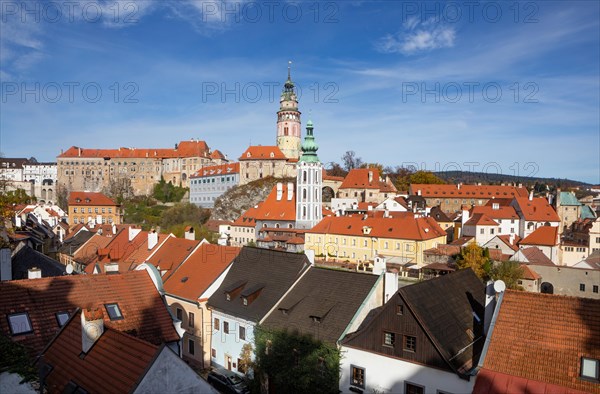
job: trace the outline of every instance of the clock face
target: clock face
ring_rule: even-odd
[[[101,334],[101,331],[97,324],[86,323],[84,330],[86,334],[87,337],[92,340],[95,340],[99,338]]]

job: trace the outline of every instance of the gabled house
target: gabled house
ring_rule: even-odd
[[[519,242],[520,248],[532,247],[536,247],[539,249],[556,265],[559,261],[559,249],[558,226],[541,226],[532,232],[526,237]]]
[[[367,393],[375,392],[412,393],[433,393],[437,392],[470,393],[474,382],[473,375],[484,344],[484,318],[485,292],[483,284],[470,269],[462,270],[402,288],[369,320],[357,331],[349,334],[342,342],[342,361],[339,387],[342,392]]]
[[[21,244],[13,251],[11,259],[11,278],[0,278],[4,280],[35,279],[43,277],[50,277],[66,275],[66,267],[57,261],[33,249],[26,245]]]
[[[206,304],[209,298],[222,283],[231,266],[233,260],[240,252],[240,248],[216,245],[207,243],[202,243],[174,272],[164,283],[165,297],[172,314],[181,322],[181,326],[184,331],[182,339],[182,357],[192,365],[202,368],[208,368],[210,364],[210,357],[212,326],[212,315]]]
[[[518,242],[519,244],[520,239],[518,235],[512,234],[510,235],[498,235],[493,238],[483,245],[484,248],[488,248],[490,251],[495,250],[500,250],[501,254],[509,258],[513,256],[519,249]]]
[[[544,393],[600,393],[600,300],[507,290],[498,301],[497,316],[491,326],[486,343],[486,349],[480,363],[481,368],[477,376],[473,394],[511,394],[517,392]]]
[[[84,310],[77,309],[44,350],[39,363],[41,373],[40,380],[48,393],[86,393],[100,392],[145,393],[187,392],[217,393],[214,389],[196,373],[165,344],[158,345],[147,342],[121,331],[104,325],[104,310],[100,309]]]
[[[356,169],[351,169],[340,186],[338,193],[338,198],[355,198],[360,202],[373,202],[379,204],[387,199],[396,197],[398,191],[388,177],[384,179],[380,177],[379,169],[373,168],[358,168]]]
[[[520,218],[519,225],[519,231],[518,235],[522,238],[525,238],[540,227],[547,226],[558,227],[560,223],[560,219],[554,208],[550,205],[546,199],[537,197],[535,199],[531,193],[528,197],[515,197],[511,203]]]
[[[91,307],[103,309],[105,326],[119,330],[156,345],[167,344],[179,354],[179,337],[172,318],[155,284],[160,280],[150,271],[142,270],[115,275],[78,275],[51,277],[32,280],[0,281],[0,332],[12,340],[22,344],[31,351],[32,355],[37,355],[50,341],[78,308]]]
[[[232,266],[219,287],[208,300],[208,307],[212,313],[212,334],[211,363],[239,373],[244,373],[239,364],[240,355],[244,344],[254,342],[254,327],[263,321],[286,293],[307,271],[311,264],[307,257],[303,254],[292,253],[249,247],[244,247],[234,260]]]

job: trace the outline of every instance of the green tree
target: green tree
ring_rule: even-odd
[[[153,197],[158,200],[164,202],[180,202],[183,197],[188,189],[173,185],[170,181],[168,183],[161,177],[160,181],[154,186],[153,193]]]
[[[316,339],[311,336],[289,331],[270,329],[259,326],[254,329],[255,340],[254,387],[258,387],[260,383],[255,381],[266,375],[269,377],[269,383],[273,385],[278,392],[296,394],[314,392],[317,387],[319,393],[338,393],[340,352],[337,346],[328,344]]]
[[[179,203],[161,213],[160,225],[166,229],[176,225],[180,225],[185,223],[189,223],[195,226],[198,226],[205,223],[210,216],[210,211],[199,207],[193,204],[185,202],[187,203]]]
[[[420,170],[410,175],[410,184],[445,184],[446,182],[432,173],[432,172]]]
[[[523,270],[518,262],[509,261],[505,261],[496,264],[495,263],[490,272],[490,278],[494,280],[501,280],[505,283],[507,288],[517,290],[524,290],[517,282],[523,277]]]
[[[471,268],[478,277],[482,279],[488,279],[491,266],[491,262],[488,256],[486,258],[486,251],[475,243],[471,243],[462,249],[456,260],[456,264],[460,269]]]

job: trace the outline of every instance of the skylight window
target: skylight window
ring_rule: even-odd
[[[19,335],[33,332],[31,322],[29,316],[27,312],[21,313],[16,313],[8,315],[9,324],[12,335]]]
[[[595,380],[596,381],[600,380],[600,360],[582,357],[581,362],[581,377],[587,379]]]
[[[59,326],[59,327],[63,327],[65,325],[69,318],[69,313],[67,312],[60,312],[56,313],[56,319]]]
[[[119,320],[123,319],[123,317],[119,307],[118,304],[114,303],[112,304],[105,304],[105,307],[109,316],[110,320]]]

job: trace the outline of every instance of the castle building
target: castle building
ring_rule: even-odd
[[[313,123],[309,120],[306,127],[306,134],[304,142],[301,147],[302,153],[297,166],[297,183],[296,206],[296,224],[297,228],[309,229],[313,227],[322,220],[322,180],[323,166],[317,155],[318,146],[315,141],[313,134]]]

